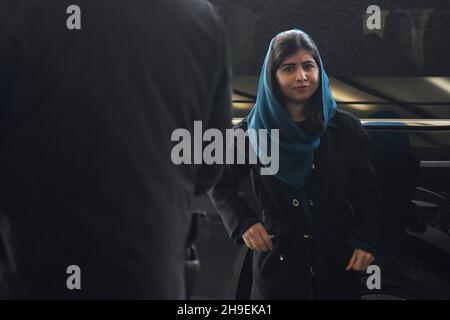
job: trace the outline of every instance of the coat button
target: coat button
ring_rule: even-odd
[[[306,239],[310,238],[310,235],[308,234],[304,234],[304,238]]]
[[[314,204],[313,200],[309,200],[310,206],[314,206]]]
[[[284,261],[285,258],[284,255],[280,255],[279,259],[281,260],[279,261]]]
[[[292,204],[294,207],[298,207],[300,204],[299,200],[298,199],[294,199],[292,200]]]

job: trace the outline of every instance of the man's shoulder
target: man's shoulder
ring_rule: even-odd
[[[181,9],[185,18],[191,17],[197,20],[197,19],[212,23],[219,28],[224,28],[221,24],[221,20],[217,13],[213,4],[206,0],[180,0],[176,1],[177,5],[178,5],[178,9]],[[173,8],[173,2],[172,5]]]

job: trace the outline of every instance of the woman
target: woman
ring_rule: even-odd
[[[301,30],[290,30],[279,34],[272,40],[262,69],[256,103],[247,118],[236,126],[240,129],[266,129],[270,139],[271,129],[279,129],[279,171],[274,175],[260,175],[261,161],[255,165],[229,165],[218,183],[212,190],[211,197],[223,220],[231,239],[238,243],[244,243],[253,254],[250,298],[258,299],[359,299],[360,272],[366,269],[374,260],[379,239],[380,197],[376,174],[370,162],[370,139],[357,118],[349,113],[336,109],[336,103],[332,97],[328,78],[324,70],[317,47],[311,38]],[[264,154],[251,137],[247,147],[253,149],[261,160]],[[250,177],[252,192],[238,192],[246,177]],[[255,195],[257,210],[253,209],[248,200]]]

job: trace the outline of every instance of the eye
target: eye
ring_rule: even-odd
[[[310,70],[314,69],[315,66],[312,64],[308,64],[304,66],[305,71],[306,70]]]
[[[286,66],[283,68],[283,71],[289,72],[293,72],[295,70],[294,66],[290,65]]]

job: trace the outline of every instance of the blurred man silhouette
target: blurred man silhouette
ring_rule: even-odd
[[[223,131],[231,125],[231,112],[229,71],[224,29],[208,1],[184,0],[159,1],[77,0],[78,13],[67,9],[74,1],[24,1],[0,0],[0,233],[0,267],[1,291],[6,298],[44,298],[185,299],[184,276],[185,244],[190,223],[189,207],[192,197],[209,189],[220,175],[222,166],[174,165],[171,160],[171,133],[178,128],[193,130],[194,120],[203,120],[203,128],[214,127]],[[78,277],[78,288],[68,285],[74,275]],[[70,266],[78,266],[80,272],[73,275]]]

